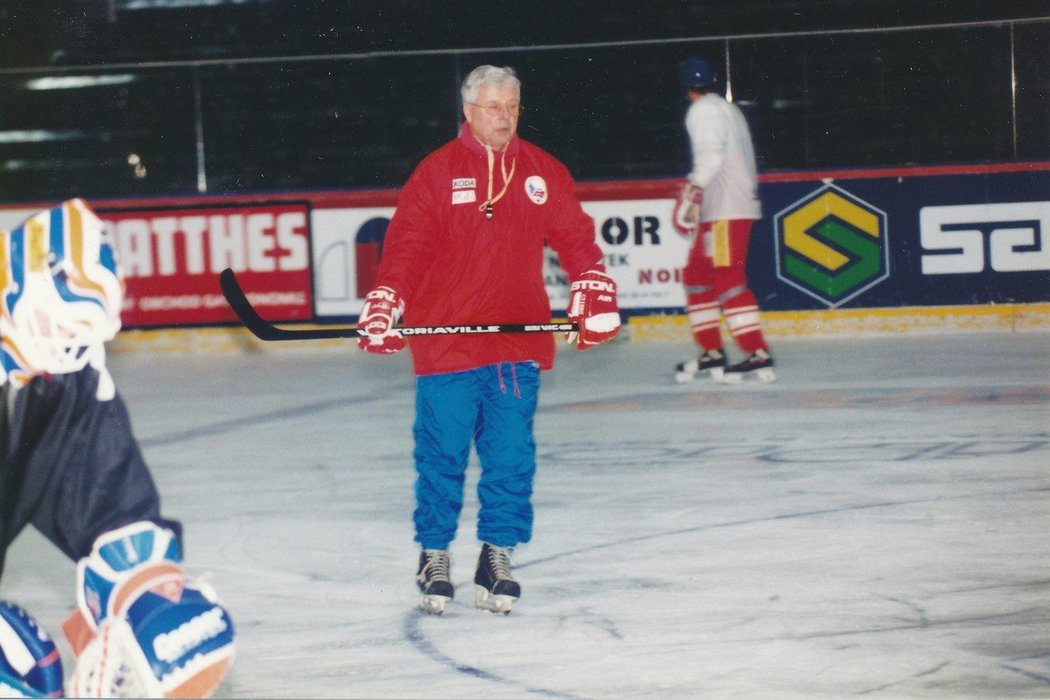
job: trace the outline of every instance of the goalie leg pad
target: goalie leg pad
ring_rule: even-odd
[[[78,593],[81,624],[68,625],[67,629],[89,627],[93,635],[79,654],[76,672],[70,682],[71,691],[82,697],[116,696],[133,697],[207,697],[213,693],[234,661],[233,623],[211,586],[188,575],[178,562],[179,554],[173,534],[151,523],[136,523],[99,537],[90,555],[78,562]]]
[[[0,697],[11,697],[52,698],[63,697],[63,675],[60,655],[52,639],[27,611],[14,603],[2,601],[0,605]]]
[[[97,538],[89,555],[77,562],[77,590],[78,606],[95,629],[102,620],[116,613],[115,606],[126,603],[125,599],[113,595],[118,585],[125,591],[146,564],[166,562],[177,565],[181,560],[181,554],[177,540],[173,532],[149,522],[137,522],[103,534]]]

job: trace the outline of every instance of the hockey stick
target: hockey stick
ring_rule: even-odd
[[[287,329],[278,327],[263,319],[252,306],[231,269],[225,269],[220,274],[219,279],[223,295],[239,319],[252,334],[265,341],[303,340],[339,338],[354,338],[366,334],[355,326],[346,326],[311,329]],[[434,326],[404,326],[396,328],[402,336],[420,335],[477,334],[508,333],[571,332],[579,330],[576,323],[551,323],[531,324],[489,324]]]

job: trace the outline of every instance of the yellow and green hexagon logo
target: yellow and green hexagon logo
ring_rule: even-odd
[[[889,253],[886,213],[840,188],[829,183],[779,212],[775,218],[777,276],[788,284],[834,308],[857,296],[889,276]]]

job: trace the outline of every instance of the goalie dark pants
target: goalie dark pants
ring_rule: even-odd
[[[536,449],[533,434],[533,423],[540,382],[540,369],[535,362],[506,362],[460,372],[417,377],[414,460],[417,472],[414,522],[417,542],[425,549],[446,549],[454,538],[462,505],[466,469],[472,443],[476,449],[481,467],[477,490],[479,502],[477,538],[496,546],[510,547],[530,540],[532,532],[533,516],[531,497],[536,465]]]
[[[181,543],[181,524],[161,517],[158,493],[132,432],[129,415],[119,394],[105,402],[95,398],[100,374],[90,367],[73,374],[34,378],[29,384],[15,392],[8,383],[2,387],[0,434],[0,574],[6,550],[27,524],[31,524],[73,561],[89,554],[96,538],[105,532],[138,521],[150,521],[173,530]]]

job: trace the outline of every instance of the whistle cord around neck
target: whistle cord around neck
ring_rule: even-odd
[[[501,156],[501,171],[504,181],[504,185],[498,194],[494,198],[493,194],[494,154],[491,146],[485,145],[488,163],[487,199],[478,207],[478,211],[484,211],[487,220],[491,220],[493,216],[493,204],[499,201],[506,193],[513,176],[516,168],[516,158],[512,159],[512,165],[508,174],[505,161],[505,151]]]

